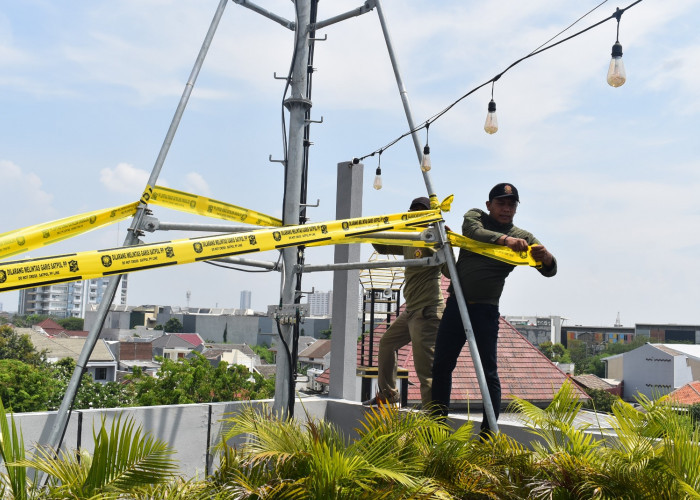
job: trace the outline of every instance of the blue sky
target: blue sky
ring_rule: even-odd
[[[700,64],[700,3],[692,1],[658,2],[646,0],[624,13],[619,31],[629,80],[615,90],[604,81],[616,30],[614,20],[511,69],[495,85],[500,131],[490,137],[482,129],[490,94],[490,85],[464,100],[430,127],[433,184],[439,197],[456,195],[446,223],[456,230],[465,211],[483,206],[491,186],[504,180],[517,186],[522,196],[516,224],[534,233],[559,259],[559,275],[547,280],[531,269],[516,269],[508,280],[501,304],[502,315],[562,315],[571,324],[612,325],[618,313],[626,327],[638,322],[700,323],[699,206],[695,197],[700,190]],[[0,6],[0,173],[5,211],[0,221],[0,233],[45,221],[135,201],[143,189],[218,3],[214,0],[156,0],[90,1],[4,0]],[[227,7],[158,183],[281,217],[283,177],[281,165],[267,160],[282,158],[281,105],[283,81],[272,78],[289,70],[293,36],[289,30],[231,2]],[[420,123],[561,31],[600,2],[383,0],[383,5],[416,121]],[[321,204],[308,212],[313,222],[334,219],[336,163],[373,152],[408,130],[375,11],[320,31],[329,38],[316,44],[312,115],[325,121],[312,127],[308,200]],[[186,305],[186,290],[191,290],[191,306],[238,307],[240,290],[251,289],[255,309],[278,302],[279,274],[243,273],[197,264],[131,275],[128,303]],[[413,197],[426,194],[412,142],[408,137],[382,154],[383,190],[371,189],[377,157],[365,161],[364,214],[401,212]],[[126,223],[34,252],[30,256],[112,247],[123,242]],[[360,1],[336,0],[319,4],[319,20],[359,7]],[[626,4],[605,3],[569,32],[599,21]],[[331,273],[316,273],[304,277],[302,289],[330,290]],[[259,5],[291,20],[294,6],[287,0],[257,0]],[[156,207],[153,214],[162,220],[209,222]],[[330,263],[332,249],[308,250],[307,263]],[[165,231],[145,236],[150,243],[189,235]],[[5,310],[16,310],[17,293],[0,295]],[[258,258],[276,260],[273,253]]]

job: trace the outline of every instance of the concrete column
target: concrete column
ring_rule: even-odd
[[[356,365],[357,339],[360,332],[358,327],[359,293],[359,270],[349,270],[345,271],[333,271],[333,306],[331,348],[331,370],[329,392],[329,397],[351,400],[356,400]],[[362,216],[363,164],[353,164],[349,162],[338,163],[337,173],[336,220]],[[334,263],[359,262],[361,257],[360,244],[352,245],[335,245]]]

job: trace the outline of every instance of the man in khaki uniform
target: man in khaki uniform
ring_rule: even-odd
[[[398,403],[399,393],[396,385],[397,365],[397,350],[411,342],[416,373],[420,382],[422,406],[427,407],[432,399],[432,368],[437,332],[444,307],[444,303],[440,285],[442,266],[412,266],[405,269],[404,296],[406,300],[405,308],[384,334],[379,342],[378,363],[378,391],[375,397],[362,403],[368,407],[380,403]],[[417,259],[434,255],[433,249],[375,244],[374,248],[378,253],[403,255],[403,259]],[[430,203],[427,197],[413,199],[409,211],[430,210]]]

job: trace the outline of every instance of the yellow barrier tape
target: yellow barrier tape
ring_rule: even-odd
[[[153,193],[153,187],[149,185],[147,185],[140,199],[140,203],[147,204],[149,201]]]
[[[532,267],[541,267],[541,262],[535,261],[530,254],[529,250],[521,252],[516,252],[507,247],[503,246],[480,242],[452,232],[448,232],[448,238],[451,245],[461,248],[514,265],[528,265]]]
[[[160,186],[156,186],[150,194],[150,203],[161,206],[185,212],[232,221],[237,221],[262,226],[273,226],[278,227],[284,225],[281,220],[264,214],[220,201],[181,191]]]
[[[539,268],[542,264],[531,257],[529,251],[520,252],[516,252],[507,247],[503,246],[480,242],[458,234],[448,231],[447,233],[450,244],[454,247],[463,248],[472,252],[514,265],[526,265]],[[431,248],[436,246],[436,242],[427,242],[422,240],[402,239],[400,237],[401,233],[414,235],[424,230],[424,228],[418,227],[413,228],[406,228],[393,230],[392,233],[400,236],[397,238],[378,238],[374,237],[352,238],[346,239],[345,244],[362,243],[371,243],[387,245],[419,247],[427,247]]]
[[[9,232],[0,235],[0,259],[2,259],[60,241],[118,221],[134,215],[138,203],[134,202],[126,205],[86,213],[32,226]]]
[[[243,233],[184,239],[138,246],[84,252],[4,263],[0,263],[0,292],[18,289],[93,278],[237,255],[316,243],[332,244],[343,243],[345,239],[360,235],[416,225],[424,225],[442,219],[438,211],[425,211],[349,219],[309,225],[289,226],[277,229],[262,229]]]

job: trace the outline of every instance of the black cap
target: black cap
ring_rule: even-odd
[[[489,202],[496,198],[512,197],[519,202],[519,197],[517,189],[512,184],[506,183],[499,183],[490,190],[489,195]]]
[[[418,210],[422,209],[426,210],[430,210],[430,202],[429,198],[425,197],[419,197],[412,200],[409,210]]]

